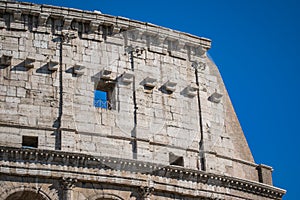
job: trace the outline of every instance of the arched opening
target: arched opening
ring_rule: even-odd
[[[98,200],[114,200],[110,198],[97,198],[99,199],[95,199]]]
[[[7,197],[6,200],[49,200],[49,198],[45,196],[40,193],[35,192],[31,191],[26,191],[27,190],[23,191],[19,191],[12,194]]]
[[[97,194],[92,197],[88,198],[88,200],[122,200],[124,199],[116,195],[112,194]]]

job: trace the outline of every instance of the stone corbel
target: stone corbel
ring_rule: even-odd
[[[125,33],[128,39],[133,41],[137,41],[141,39],[142,38],[142,34],[143,34],[141,30],[136,29],[132,29],[132,30],[125,31],[127,32]]]
[[[192,56],[198,57],[202,57],[202,58],[204,57],[207,50],[208,49],[202,48],[204,47],[200,45],[196,45],[191,43],[186,43],[187,48],[188,52],[190,55],[190,57],[194,57]]]
[[[20,11],[13,11],[13,15],[15,23],[16,22],[21,22],[22,20],[22,12]]]
[[[25,67],[28,69],[34,68],[34,66],[35,58],[27,57],[25,60]]]
[[[214,103],[220,103],[221,101],[221,99],[223,95],[217,92],[215,92],[209,96],[208,100]]]
[[[40,13],[38,20],[39,25],[42,26],[46,26],[47,21],[49,17],[49,14],[45,13]]]
[[[11,14],[12,12],[13,19],[10,24],[10,28],[13,29],[19,30],[23,30],[25,29],[25,25],[23,21],[22,20],[22,12],[17,10],[18,11],[14,10],[11,10]]]
[[[143,85],[147,87],[152,89],[156,86],[157,82],[157,79],[149,77],[145,78],[143,81]]]
[[[195,55],[199,57],[203,57],[205,54],[206,53],[206,49],[204,48],[200,45],[201,46],[196,47],[195,50]]]
[[[85,73],[85,69],[86,67],[80,64],[76,64],[73,68],[73,73],[77,75],[77,76],[81,76]]]
[[[182,51],[183,50],[185,46],[185,42],[184,42],[180,40],[178,40],[177,46],[177,50],[180,51]]]
[[[11,65],[12,57],[11,55],[2,55],[2,57],[0,59],[0,65],[5,66],[10,66]]]
[[[124,32],[129,30],[129,26],[124,24],[120,25],[122,24],[117,25],[120,27],[120,33],[123,32]]]
[[[159,45],[163,45],[166,38],[166,37],[158,35],[155,37],[155,44]]]
[[[59,62],[52,60],[51,59],[48,63],[48,70],[53,71],[57,71],[59,66],[59,64],[58,66]]]
[[[183,49],[185,45],[185,43],[177,39],[168,37],[166,40],[167,40],[168,48],[170,56],[184,60],[188,59],[187,58],[187,56],[186,52],[182,52]]]
[[[148,47],[148,51],[155,53],[166,55],[167,53],[167,48],[164,48],[164,45],[165,37],[163,37],[159,35],[154,35],[156,36],[151,36],[150,39],[150,46]]]
[[[38,19],[38,24],[37,31],[42,32],[50,32],[50,28],[47,27],[47,21],[49,17],[49,14],[47,13],[40,13]]]
[[[177,83],[176,82],[168,81],[164,84],[164,88],[167,92],[172,93],[176,90],[176,87]]]
[[[115,37],[121,38],[123,39],[124,34],[122,33],[125,33],[126,35],[127,31],[129,31],[131,30],[128,30],[128,26],[117,24],[119,25],[113,25],[112,28],[112,35]]]
[[[64,19],[63,25],[63,29],[66,30],[70,30],[71,28],[71,26],[73,19],[74,18],[66,17]]]
[[[98,34],[99,33],[99,29],[100,23],[96,22],[91,22],[90,25],[90,33],[97,33]]]
[[[186,89],[186,93],[189,97],[193,97],[197,95],[197,90],[198,92],[199,86],[195,83],[193,83],[189,85]]]
[[[112,27],[112,34],[114,35],[120,33],[121,27],[114,25]]]
[[[163,37],[160,35],[156,33],[148,31],[144,31],[142,34],[142,39],[146,40],[147,42],[147,47],[151,46],[149,45],[162,46],[165,40],[165,37]]]
[[[107,81],[112,81],[116,79],[116,73],[115,73],[108,69],[105,69],[101,71],[100,74],[100,78]]]

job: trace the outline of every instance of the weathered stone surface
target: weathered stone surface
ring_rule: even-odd
[[[254,161],[218,70],[214,63],[206,55],[206,51],[210,48],[211,40],[178,32],[151,24],[134,21],[128,19],[72,9],[13,2],[0,0],[0,160],[1,166],[0,173],[5,175],[0,177],[0,199],[12,199],[19,195],[23,198],[56,199],[232,199],[281,199],[285,191],[272,186],[271,168],[264,165],[257,165]],[[95,90],[101,90],[108,95],[104,106],[97,106],[94,97]],[[29,142],[24,140],[24,136],[29,137]],[[27,177],[21,180],[21,176]]]

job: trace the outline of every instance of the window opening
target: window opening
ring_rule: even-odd
[[[22,136],[22,147],[25,148],[37,148],[38,146],[38,137],[32,136]]]
[[[184,160],[182,156],[178,156],[172,153],[169,153],[169,161],[170,165],[183,166],[184,166]]]
[[[113,83],[109,81],[105,81],[101,80],[101,81],[97,83],[96,88],[94,92],[94,105],[96,108],[111,109],[115,109],[115,108],[114,101],[115,103],[114,96],[114,91],[115,83]]]

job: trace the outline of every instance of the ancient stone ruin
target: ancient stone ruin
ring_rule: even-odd
[[[192,199],[254,199],[258,200],[281,199],[286,191],[272,186],[272,167],[255,163],[217,67],[207,54],[211,46],[211,40],[147,23],[132,20],[125,18],[66,8],[0,0],[0,186],[0,200],[36,199],[41,200],[73,200],[183,199],[187,200]]]

